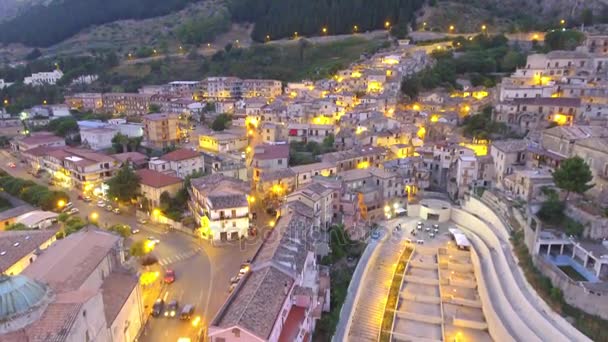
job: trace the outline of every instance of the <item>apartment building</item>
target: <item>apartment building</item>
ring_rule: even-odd
[[[246,132],[244,129],[230,129],[219,132],[211,132],[199,135],[199,149],[205,151],[216,153],[227,153],[241,151],[245,150],[248,145],[248,140]]]
[[[204,159],[202,153],[189,149],[182,148],[166,154],[157,159],[150,160],[149,165],[149,169],[164,173],[171,174],[183,179],[196,172],[202,173],[204,170]]]
[[[273,171],[279,169],[284,169],[288,167],[289,153],[289,145],[283,143],[274,145],[266,144],[259,145],[254,148],[253,155],[250,166],[253,168],[253,181],[257,182],[264,171]]]
[[[216,242],[231,240],[238,240],[249,235],[249,210],[248,195],[250,188],[248,184],[235,178],[227,177],[219,174],[212,175],[191,180],[189,206],[200,228],[200,233],[203,238]]]
[[[354,169],[364,169],[370,167],[378,167],[385,159],[388,151],[382,147],[358,147],[348,150],[329,153],[322,155],[322,162],[330,163],[336,165],[338,173]]]
[[[288,206],[303,206],[307,208],[306,213],[316,227],[320,227],[326,229],[330,227],[337,215],[337,210],[336,205],[341,194],[341,186],[332,186],[332,184],[321,182],[313,182],[307,184],[287,195],[286,200]]]
[[[209,77],[201,83],[203,90],[204,97],[210,99],[217,101],[219,100],[240,98],[242,95],[242,80],[236,77]]]
[[[84,229],[54,243],[51,248],[46,248],[35,261],[28,266],[19,276],[2,276],[2,283],[5,290],[2,295],[2,302],[14,302],[14,298],[21,298],[21,305],[11,305],[4,313],[8,318],[1,323],[0,341],[91,341],[130,342],[136,339],[144,321],[144,310],[138,278],[124,269],[124,248],[121,237],[114,234],[89,227]]]
[[[179,143],[180,139],[179,116],[177,114],[163,113],[156,113],[152,114],[144,115],[144,139],[147,145],[157,148],[167,147],[172,145],[176,145]]]
[[[103,93],[102,98],[103,110],[109,113],[131,115],[144,115],[148,113],[152,95],[143,93]]]
[[[183,188],[184,184],[183,179],[172,175],[149,169],[141,169],[136,171],[136,173],[140,178],[140,195],[139,200],[141,205],[146,209],[150,211],[159,206],[161,195],[166,191],[172,198]]]
[[[516,166],[523,166],[527,161],[528,141],[517,139],[511,139],[509,140],[501,140],[492,142],[490,150],[490,155],[492,156],[494,163],[494,168],[498,185],[501,186],[505,177],[513,173]]]
[[[282,82],[277,80],[263,79],[246,79],[242,81],[242,89],[241,91],[242,97],[247,98],[258,97],[268,99],[273,99],[282,95]]]
[[[330,135],[334,135],[335,131],[335,125],[311,124],[307,124],[291,123],[287,125],[288,137],[288,142],[302,142],[306,143],[312,141],[319,143],[323,143],[324,139]]]
[[[76,93],[76,94],[65,96],[65,103],[71,110],[86,111],[99,112],[103,110],[103,97],[102,93]]]
[[[337,175],[337,168],[334,164],[325,162],[318,162],[320,163],[315,163],[296,166],[290,168],[294,173],[296,181],[295,188],[299,188],[308,184],[312,182],[315,176],[320,176],[329,177]]]
[[[208,336],[210,342],[266,341],[271,342],[279,341],[302,342],[309,341],[317,321],[323,312],[329,311],[329,270],[325,267],[317,264],[314,249],[316,241],[312,221],[293,211],[289,211],[281,218],[252,261],[251,269],[238,284],[210,323]]]
[[[511,127],[522,131],[540,129],[547,127],[551,123],[559,125],[571,125],[581,115],[581,100],[578,98],[547,98],[539,97],[537,98],[521,98],[499,103],[496,108],[494,115],[496,121],[505,123]]]

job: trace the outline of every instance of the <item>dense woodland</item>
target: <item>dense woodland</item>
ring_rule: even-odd
[[[387,20],[392,25],[404,25],[412,20],[414,11],[420,8],[425,0],[309,0],[305,1],[297,0],[234,0],[231,11],[235,21],[255,22],[255,27],[251,37],[257,41],[264,41],[268,35],[272,39],[292,37],[296,31],[300,36],[307,35],[320,35],[324,26],[329,34],[352,33],[356,24],[358,32],[384,28]]]
[[[0,43],[21,43],[31,46],[40,46],[44,47],[52,45],[72,36],[82,30],[88,27],[124,19],[140,19],[164,15],[183,8],[188,4],[197,0],[164,0],[160,1],[140,0],[65,0],[61,1],[53,1],[49,6],[37,5],[32,7],[16,17],[0,24]]]

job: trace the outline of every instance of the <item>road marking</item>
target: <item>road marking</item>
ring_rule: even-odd
[[[166,292],[165,293],[163,299],[165,301],[166,301],[169,294],[169,291],[168,291]]]

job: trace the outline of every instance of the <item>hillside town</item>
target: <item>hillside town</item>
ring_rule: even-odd
[[[332,78],[285,83],[270,79],[242,79],[229,75],[143,86],[138,93],[70,93],[63,103],[43,103],[14,116],[2,112],[0,130],[11,139],[2,153],[0,188],[0,249],[2,301],[0,341],[174,341],[184,337],[198,341],[247,341],[492,340],[586,341],[588,337],[552,310],[542,294],[517,265],[525,260],[549,281],[550,293],[578,312],[608,320],[608,70],[607,35],[587,34],[584,43],[575,50],[528,54],[526,62],[493,87],[473,86],[467,79],[458,80],[459,88],[439,87],[421,92],[415,99],[403,96],[402,81],[435,65],[434,56],[404,39],[335,73]],[[476,115],[501,126],[500,134],[466,134]],[[54,84],[63,76],[60,70],[30,75],[24,82],[33,85]],[[53,125],[76,114],[89,113],[93,118],[79,119],[75,129],[59,135]],[[314,340],[312,336],[326,325],[326,317],[335,317],[335,333]],[[350,270],[346,285],[341,281],[340,267]],[[96,119],[95,114],[107,114],[110,119]],[[95,74],[79,82],[93,82]],[[174,316],[189,323],[171,322]],[[440,42],[435,49],[450,48]]]

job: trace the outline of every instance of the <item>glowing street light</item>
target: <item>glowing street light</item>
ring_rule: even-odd
[[[47,100],[43,100],[43,104],[46,105],[47,104]]]
[[[3,105],[8,105],[9,103],[8,99],[4,99],[3,103],[5,104]]]
[[[566,23],[565,19],[561,19],[560,21],[560,25],[564,26]]]
[[[385,28],[388,28],[386,29],[390,28],[390,22],[388,21],[387,20],[384,24]]]
[[[63,200],[62,199],[58,200],[57,204],[58,208],[63,208],[66,204],[67,203]]]
[[[353,30],[354,32],[358,32],[358,26],[356,25],[354,25]]]
[[[454,25],[450,25],[449,27],[449,31],[452,32],[456,29],[455,28]]]
[[[265,37],[266,41],[270,41],[270,35],[266,35],[266,39]]]
[[[96,222],[98,220],[99,216],[97,212],[94,212],[90,214],[90,217],[91,221]]]
[[[325,34],[327,34],[327,30],[328,31],[326,27],[323,27],[322,29],[322,33]]]
[[[486,31],[487,27],[485,24],[481,26],[481,30],[484,31]]]
[[[294,32],[294,39],[297,39],[298,37],[298,32],[296,32],[298,31]]]

